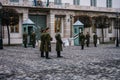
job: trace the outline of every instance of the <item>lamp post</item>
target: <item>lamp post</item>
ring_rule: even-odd
[[[116,42],[116,47],[119,47],[119,40],[118,35],[119,31],[119,27],[118,22],[119,24],[118,20],[119,14],[117,11],[116,16],[117,17],[116,24],[117,33]]]
[[[3,49],[3,45],[2,34],[2,27],[1,23],[2,17],[2,10],[1,12],[2,8],[2,3],[0,1],[0,49]]]
[[[72,23],[73,15],[70,15],[70,35],[71,39],[73,36],[72,33],[73,35],[72,30]]]

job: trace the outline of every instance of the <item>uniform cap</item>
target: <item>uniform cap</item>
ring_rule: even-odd
[[[46,27],[46,30],[50,29],[48,28],[50,27]]]

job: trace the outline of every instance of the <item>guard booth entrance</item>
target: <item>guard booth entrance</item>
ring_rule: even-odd
[[[28,42],[27,40],[28,43],[26,44],[31,45],[31,37],[30,37],[33,31],[35,32],[36,31],[35,28],[36,30],[34,22],[32,20],[28,19],[24,21],[22,25],[23,25],[22,33],[23,31],[23,34],[25,30],[28,35],[28,40],[27,38]]]
[[[80,34],[83,30],[84,26],[84,24],[78,20],[73,24],[73,31],[74,37],[73,35],[74,40],[74,44],[75,46],[79,46],[80,45],[79,40],[79,32]]]

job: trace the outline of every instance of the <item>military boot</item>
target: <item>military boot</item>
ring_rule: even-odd
[[[41,51],[41,57],[45,57],[44,54],[45,53]]]
[[[62,57],[60,51],[57,51],[57,57],[59,58],[63,57],[63,55]]]
[[[49,52],[46,52],[46,59],[52,59],[50,58],[49,57]]]

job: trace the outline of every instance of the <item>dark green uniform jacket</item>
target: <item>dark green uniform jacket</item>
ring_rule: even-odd
[[[33,32],[31,35],[31,44],[35,44],[36,42],[36,34]]]
[[[45,33],[42,33],[40,38],[41,38],[40,51],[44,52],[45,39]]]
[[[24,32],[23,37],[23,44],[27,44],[27,36],[28,36],[26,32]]]
[[[82,34],[79,35],[80,45],[84,45],[85,40],[85,36]]]
[[[45,49],[44,48],[45,52],[47,52],[51,51],[51,42],[52,38],[49,33],[45,33],[45,47],[44,45]]]
[[[55,36],[56,42],[56,51],[62,51],[62,43],[63,43],[61,39],[61,36],[58,32]]]
[[[97,34],[93,35],[93,42],[96,43],[97,43],[97,35],[95,35]]]
[[[90,42],[90,35],[88,33],[86,36],[86,44],[89,44]]]

